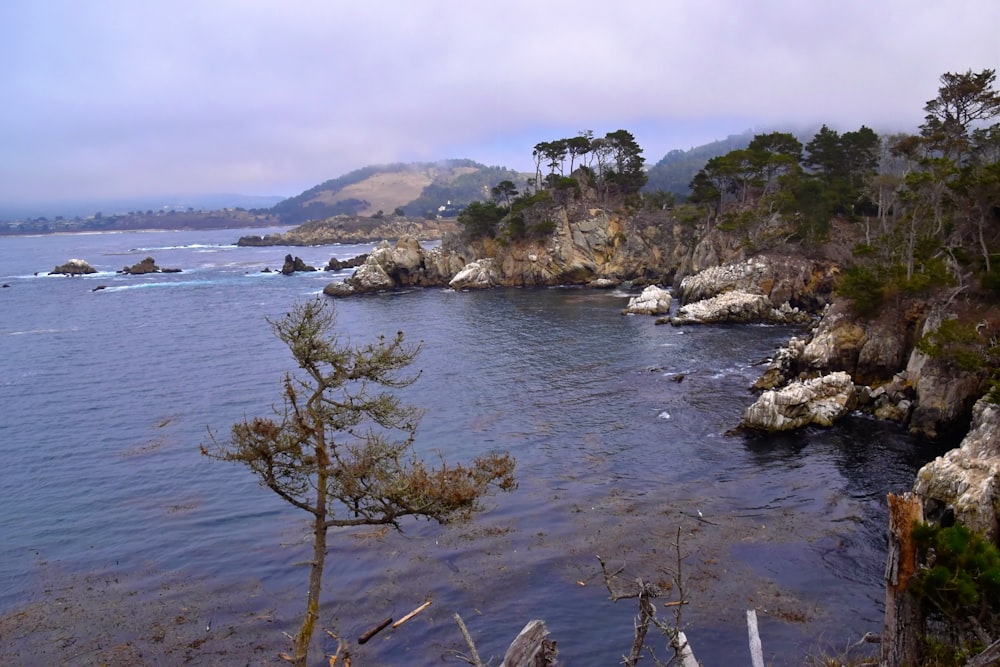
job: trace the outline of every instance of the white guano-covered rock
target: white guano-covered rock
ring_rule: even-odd
[[[354,289],[355,293],[364,293],[391,290],[396,288],[396,281],[390,276],[379,262],[379,255],[377,251],[371,253],[365,263],[358,267],[352,276],[345,281]]]
[[[653,285],[649,285],[639,295],[630,298],[628,304],[622,313],[629,314],[660,315],[669,313],[670,307],[673,300],[669,291],[660,287]]]
[[[733,322],[741,323],[746,322],[773,321],[776,316],[770,301],[767,296],[735,290],[682,306],[674,317],[670,317],[670,323],[676,325]]]
[[[1000,406],[981,398],[973,407],[973,420],[970,430],[959,446],[921,468],[917,475],[914,491],[921,495],[926,503],[936,502],[953,509],[956,520],[996,542],[1000,536],[1000,430]]]
[[[481,259],[469,263],[450,280],[449,286],[456,290],[471,289],[488,289],[497,286],[498,282],[493,259]]]
[[[741,426],[748,429],[772,432],[792,430],[811,425],[827,427],[846,415],[856,406],[855,388],[851,376],[845,372],[836,372],[818,378],[793,383],[783,388],[764,392],[744,413]]]

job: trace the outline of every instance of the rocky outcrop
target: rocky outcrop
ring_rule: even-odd
[[[954,513],[954,518],[971,529],[982,533],[994,542],[1000,540],[1000,526],[997,521],[1000,516],[1000,406],[985,399],[980,399],[974,406],[971,428],[959,447],[927,464],[918,472],[914,490],[924,498],[926,514],[931,517],[941,514],[944,509]]]
[[[352,289],[354,293],[367,293],[393,290],[398,286],[397,282],[389,275],[383,266],[379,264],[373,252],[363,265],[359,267],[349,279],[345,281]]]
[[[362,254],[346,260],[339,260],[336,258],[331,258],[323,270],[326,271],[338,271],[357,268],[363,264],[367,259],[369,255],[367,254]]]
[[[623,314],[660,315],[669,313],[672,301],[670,291],[654,285],[649,285],[637,296],[631,297],[626,307],[623,311]]]
[[[287,254],[284,259],[284,263],[280,272],[284,275],[290,275],[296,272],[312,272],[317,271],[315,267],[308,265],[299,257],[294,257],[290,254]]]
[[[391,245],[386,241],[381,242],[365,259],[352,275],[341,283],[334,283],[323,289],[326,295],[339,297],[374,292],[388,291],[411,286],[443,286],[466,265],[464,259],[455,253],[444,253],[438,248],[424,250],[417,239],[405,237]]]
[[[850,375],[844,372],[837,372],[821,377],[793,383],[781,389],[765,391],[744,413],[740,428],[758,431],[772,432],[792,430],[811,425],[828,427],[851,411],[856,403],[855,387]]]
[[[682,279],[678,289],[678,295],[682,305],[711,298],[727,292],[735,291],[765,296],[776,309],[785,304],[805,310],[816,311],[829,302],[836,270],[832,264],[789,255],[758,255],[742,261],[710,267]]]
[[[827,310],[801,355],[800,366],[803,371],[826,372],[841,370],[851,373],[859,384],[875,384],[887,381],[904,368],[914,341],[915,318],[900,317],[900,313],[888,310],[873,318],[860,318],[852,313],[849,302],[842,300],[836,302]]]
[[[481,259],[469,263],[449,281],[449,286],[456,290],[487,289],[498,286],[498,282],[494,259]]]
[[[86,260],[80,259],[69,259],[66,263],[56,266],[48,275],[81,275],[97,273],[97,270],[89,264]]]
[[[126,266],[117,273],[129,275],[141,275],[155,273],[179,273],[182,269],[172,268],[162,268],[157,265],[153,257],[147,257],[140,262],[131,266]]]
[[[777,351],[765,371],[751,387],[755,390],[770,390],[781,386],[785,384],[798,373],[799,360],[805,347],[805,340],[792,336],[786,345]]]
[[[910,431],[929,438],[936,438],[949,435],[964,430],[967,426],[973,405],[985,390],[986,378],[983,373],[959,369],[946,358],[932,356],[915,347],[909,357],[905,372],[908,380],[914,387],[918,400],[910,419]],[[922,337],[938,330],[949,316],[944,309],[935,309],[928,317],[921,332]]]
[[[426,241],[441,239],[444,232],[455,231],[455,223],[404,218],[378,218],[346,216],[337,216],[321,220],[311,221],[283,233],[271,234],[264,236],[243,236],[237,242],[237,246],[306,246],[327,245],[341,243],[346,244],[373,243],[385,240],[396,240],[407,236]]]
[[[665,320],[676,326],[692,324],[723,323],[749,323],[758,322],[791,324],[792,323],[806,323],[812,320],[810,315],[790,306],[786,301],[778,308],[774,308],[771,301],[766,295],[749,293],[739,290],[734,290],[682,306],[678,309],[677,314]]]

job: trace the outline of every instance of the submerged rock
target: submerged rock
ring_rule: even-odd
[[[69,259],[66,263],[55,267],[48,275],[80,275],[96,273],[98,271],[85,260],[81,259]]]
[[[952,509],[956,519],[971,529],[983,534],[995,543],[1000,537],[1000,447],[1000,406],[984,398],[974,405],[972,427],[959,446],[921,468],[917,475],[914,490],[923,497],[928,517],[944,508]]]
[[[623,314],[632,314],[659,315],[669,313],[670,307],[673,300],[669,291],[655,285],[649,285],[644,289],[640,295],[630,298],[627,307],[623,310]]]
[[[818,378],[792,383],[782,389],[765,391],[744,413],[740,428],[770,432],[792,430],[811,425],[828,427],[851,411],[856,403],[855,387],[850,375],[845,372],[836,372]]]

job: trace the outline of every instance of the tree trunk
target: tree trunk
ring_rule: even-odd
[[[307,667],[309,647],[319,613],[319,601],[327,547],[326,504],[327,478],[325,465],[321,465],[317,480],[317,491],[313,522],[314,542],[313,558],[311,564],[307,598],[307,607],[303,622],[295,641],[294,662],[295,667]],[[320,458],[325,461],[325,450]]]
[[[907,589],[917,567],[916,546],[912,539],[912,530],[914,522],[923,520],[922,502],[918,495],[909,493],[898,496],[890,493],[888,497],[889,509],[889,550],[885,572],[886,588],[885,621],[882,644],[882,667],[912,667],[919,664],[921,638],[923,634],[923,612],[919,601],[912,596]]]

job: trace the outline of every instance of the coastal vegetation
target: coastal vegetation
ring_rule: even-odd
[[[383,526],[401,530],[403,519],[414,517],[444,522],[465,519],[480,509],[483,497],[496,490],[509,491],[515,487],[513,457],[495,452],[477,458],[470,466],[442,464],[430,468],[414,454],[412,446],[421,414],[417,408],[403,404],[392,391],[413,384],[419,375],[401,375],[417,356],[420,347],[406,344],[402,333],[359,347],[338,339],[333,308],[320,299],[295,305],[283,319],[270,322],[273,332],[289,349],[302,375],[286,374],[282,384],[282,404],[273,417],[255,417],[233,424],[228,441],[212,436],[210,444],[202,446],[202,453],[214,459],[245,465],[258,479],[259,483],[293,506],[310,514],[313,546],[305,614],[289,660],[297,667],[306,667],[311,642],[319,616],[319,602],[327,552],[327,532],[332,528]]]

